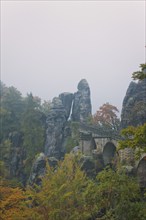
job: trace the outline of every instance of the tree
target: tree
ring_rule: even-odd
[[[39,98],[33,96],[32,94],[28,94],[26,98],[25,99],[25,109],[21,122],[21,129],[23,133],[23,146],[26,152],[26,156],[25,165],[26,173],[29,174],[32,164],[32,162],[36,154],[42,152],[43,150],[44,143],[45,139],[45,126],[44,115],[40,110],[40,104],[41,102]]]
[[[134,178],[128,176],[120,170],[115,171],[108,167],[99,173],[95,180],[89,179],[81,169],[81,156],[70,154],[65,156],[64,160],[59,162],[58,167],[53,168],[48,165],[46,170],[46,174],[42,179],[41,185],[35,185],[32,187],[27,187],[24,192],[20,188],[4,187],[2,185],[2,189],[0,197],[2,201],[0,210],[1,218],[3,220],[7,219],[10,220],[58,220],[87,220],[91,219],[95,220],[138,220],[136,219],[145,220],[146,218],[146,204],[140,192],[139,186]]]
[[[106,129],[110,129],[116,131],[118,131],[119,127],[120,121],[117,115],[118,111],[117,107],[114,106],[108,103],[106,103],[102,105],[99,109],[93,116],[93,124],[100,126]]]
[[[47,118],[49,111],[50,113],[51,105],[51,101],[44,101],[41,106],[41,110],[45,115]]]
[[[21,94],[16,88],[12,87],[7,87],[1,82],[0,86],[1,96],[0,116],[1,120],[1,139],[0,141],[2,141],[7,138],[8,138],[9,133],[15,131],[19,131],[20,129],[20,122],[24,107],[24,104],[23,99]]]
[[[135,80],[142,80],[146,78],[146,63],[144,64],[140,64],[141,71],[134,72],[132,75],[132,78]]]
[[[1,122],[0,128],[1,132],[0,139],[0,143],[1,159],[4,164],[6,169],[7,169],[7,178],[12,178],[12,173],[14,174],[13,177],[17,175],[18,173],[15,168],[14,163],[20,168],[20,164],[19,161],[20,161],[17,156],[22,154],[20,152],[21,145],[18,136],[20,135],[13,135],[16,134],[20,134],[21,126],[21,121],[24,109],[24,100],[21,94],[17,89],[12,86],[10,87],[6,87],[1,81],[0,86],[1,97],[0,116],[0,124]]]
[[[22,189],[18,188],[13,188],[9,186],[6,186],[1,184],[0,197],[1,202],[0,205],[0,219],[3,220],[12,220],[12,216],[20,212],[21,204],[22,201],[26,198]]]
[[[85,220],[93,217],[96,211],[96,204],[95,200],[96,196],[95,191],[95,186],[94,182],[87,178],[85,174],[81,169],[79,163],[79,156],[70,155],[66,155],[64,161],[59,162],[57,169],[54,169],[48,165],[45,177],[42,180],[41,186],[37,186],[33,188],[28,188],[26,192],[30,199],[26,202],[30,204],[25,207],[22,213],[17,213],[19,214],[14,216],[14,220],[18,219],[20,220],[24,219],[39,220],[37,219],[50,220],[55,220],[59,219],[70,220],[74,219],[79,220]],[[31,217],[28,215],[30,208],[32,212]]]
[[[142,220],[146,219],[146,204],[144,200],[142,198],[140,192],[139,186],[136,181],[136,180],[119,171],[116,172],[109,168],[106,168],[106,169],[99,173],[97,177],[98,185],[96,189],[97,201],[97,205],[99,209],[98,216],[99,217],[95,219],[106,220],[138,220],[138,219]]]
[[[129,148],[127,147],[129,147],[134,149],[136,153],[136,157],[137,155],[139,158],[142,153],[146,153],[146,123],[143,125],[135,127],[131,126],[130,126],[122,130],[121,133],[123,140],[119,141],[119,149]]]

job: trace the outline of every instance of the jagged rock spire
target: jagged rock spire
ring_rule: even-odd
[[[75,121],[83,122],[87,120],[90,115],[91,117],[91,104],[90,93],[90,89],[88,83],[86,79],[82,79],[77,86],[78,90],[75,94],[74,92],[74,98],[72,112],[72,120]]]

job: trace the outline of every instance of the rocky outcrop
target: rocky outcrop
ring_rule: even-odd
[[[90,89],[88,83],[85,79],[83,79],[79,82],[78,87],[78,91],[74,94],[74,98],[72,111],[72,115],[71,117],[73,121],[84,122],[88,119],[89,116],[91,116],[91,106],[90,93]]]
[[[62,145],[64,137],[64,130],[67,120],[67,114],[65,109],[60,98],[54,98],[52,102],[50,111],[48,115],[46,123],[47,123],[46,138],[45,151],[45,155],[49,156],[50,157],[54,157],[58,159],[62,156],[64,152],[62,152]]]
[[[71,122],[70,124],[69,117],[72,121],[83,122],[87,120],[87,119],[91,114],[91,109],[90,90],[89,86],[86,80],[84,79],[79,82],[78,87],[78,91],[74,94],[65,92],[60,94],[59,97],[55,97],[52,101],[50,108],[50,110],[47,117],[46,124],[47,129],[46,130],[46,136],[45,151],[44,155],[41,154],[36,160],[33,165],[32,172],[30,177],[30,181],[31,185],[34,182],[38,184],[39,182],[39,176],[44,173],[45,161],[47,160],[43,159],[46,157],[48,162],[51,166],[57,163],[57,161],[63,157],[66,151],[65,148],[68,137],[71,137],[72,131]],[[70,117],[71,114],[71,119]]]
[[[146,79],[143,80],[138,82],[139,83],[131,82],[126,93],[126,95],[123,101],[122,111],[121,116],[121,128],[124,128],[128,126],[136,126],[144,124],[146,121]]]
[[[71,110],[73,98],[73,94],[72,93],[64,92],[65,93],[61,93],[59,96],[59,97],[61,100],[64,107],[66,111],[66,115],[67,119],[69,118]]]
[[[56,167],[58,163],[58,160],[56,158],[52,157],[48,157],[43,153],[39,153],[41,154],[37,155],[32,167],[30,175],[28,182],[29,185],[38,184],[36,185],[41,185],[42,179],[42,178],[45,174],[46,173],[46,169],[47,163],[52,167]]]
[[[45,145],[45,155],[59,159],[63,156],[64,156],[65,150],[64,148],[65,144],[65,140],[71,133],[71,129],[68,125],[67,122],[70,115],[72,111],[72,114],[71,119],[74,121],[82,122],[87,120],[87,119],[91,114],[91,109],[90,90],[89,85],[85,79],[84,79],[79,82],[78,86],[78,90],[74,95],[71,93],[61,93],[58,98],[54,98],[52,102],[50,111],[47,118],[46,144]]]
[[[30,173],[29,184],[31,185],[35,184],[33,183],[40,185],[41,181],[41,178],[44,176],[46,168],[46,158],[44,154],[45,153],[40,153],[36,159],[32,167],[31,174]]]

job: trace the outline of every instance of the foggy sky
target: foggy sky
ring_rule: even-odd
[[[32,91],[33,95],[41,97],[42,99],[49,100],[63,92],[75,92],[79,81],[83,78],[87,79],[91,90],[91,97],[93,113],[103,104],[108,102],[116,106],[121,110],[121,105],[131,78],[133,72],[139,70],[139,65],[145,62],[145,1],[56,1],[1,1],[1,80],[8,86],[14,86],[24,95]]]

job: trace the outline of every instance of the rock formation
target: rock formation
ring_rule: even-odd
[[[144,124],[146,121],[146,79],[143,80],[138,82],[139,83],[131,82],[126,93],[126,95],[123,101],[122,111],[121,118],[121,128],[124,128],[131,125],[132,126],[136,126]]]
[[[70,128],[67,123],[71,113],[72,111],[71,120],[73,121],[82,122],[86,121],[89,116],[91,115],[91,109],[90,90],[89,85],[85,79],[84,79],[79,82],[78,86],[78,90],[74,95],[71,93],[61,93],[58,98],[54,98],[52,102],[50,111],[48,115],[46,123],[47,123],[46,139],[45,150],[45,154],[49,157],[54,157],[58,159],[59,159],[63,156],[65,152],[64,145],[66,139],[70,134],[71,133]]]
[[[59,159],[64,152],[62,152],[62,146],[64,135],[63,136],[65,126],[67,121],[67,112],[64,107],[60,98],[54,98],[52,102],[51,108],[46,121],[47,125],[46,138],[45,150],[45,154],[50,157],[54,157]]]
[[[34,184],[32,183],[35,183],[39,185],[41,182],[41,177],[43,177],[45,173],[46,165],[46,158],[44,154],[45,153],[40,153],[34,163],[32,167],[32,168],[29,180],[29,184],[32,185]]]
[[[64,107],[66,111],[66,115],[67,119],[69,118],[71,110],[73,98],[73,94],[72,93],[64,92],[65,93],[61,93],[59,96],[59,97],[61,100]]]
[[[85,79],[82,79],[79,83],[77,89],[78,87],[78,91],[74,94],[74,98],[72,111],[72,115],[71,117],[73,121],[84,122],[88,119],[89,116],[91,116],[91,106],[90,93],[90,89],[88,83]]]

